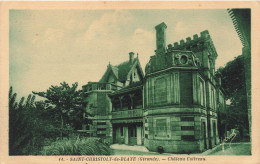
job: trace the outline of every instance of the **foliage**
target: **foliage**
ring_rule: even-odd
[[[225,92],[226,96],[226,98],[230,100],[230,104],[226,109],[226,114],[227,114],[225,122],[227,129],[236,128],[238,128],[240,133],[242,137],[244,136],[243,132],[248,131],[248,113],[247,104],[246,83],[245,78],[244,59],[242,55],[240,55],[232,61],[228,62],[224,68],[222,67],[218,69],[217,73],[221,75],[222,79],[222,86]]]
[[[23,96],[17,104],[16,99],[17,94],[12,92],[14,91],[10,86],[9,97],[9,155],[22,155],[37,154],[43,145],[46,140],[51,140],[57,135],[57,131],[55,127],[51,124],[50,124],[48,119],[43,119],[44,111],[38,107],[39,103],[35,103],[35,96],[29,95],[26,100]]]
[[[87,118],[88,114],[85,112],[86,102],[82,101],[85,99],[82,91],[77,89],[77,83],[73,84],[71,88],[67,83],[63,82],[60,86],[52,86],[45,92],[33,92],[35,95],[29,95],[26,100],[24,96],[18,101],[16,100],[17,94],[12,92],[14,91],[10,86],[9,97],[9,155],[37,155],[42,148],[42,147],[47,145],[51,143],[57,139],[65,137],[70,137],[74,129],[78,129],[81,128],[82,123],[91,123],[88,119],[83,119],[83,115]],[[40,101],[35,101],[35,96],[38,95],[47,99]]]
[[[69,87],[68,83],[64,82],[59,84],[61,85],[59,86],[53,86],[53,85],[44,92],[33,92],[34,94],[42,97],[46,99],[44,102],[48,108],[49,117],[52,117],[54,121],[55,120],[59,120],[60,128],[60,137],[62,138],[65,132],[69,130],[70,129],[81,129],[82,122],[83,123],[92,123],[87,118],[88,114],[85,110],[86,106],[86,102],[84,102],[84,95],[82,91],[83,90],[77,90],[78,83],[71,84],[73,85]],[[83,120],[83,115],[85,112],[85,117]],[[65,128],[68,127],[70,128]]]
[[[231,103],[235,103],[238,97],[236,96],[241,94],[242,89],[244,93],[246,85],[245,80],[245,74],[244,63],[244,59],[242,55],[240,55],[233,60],[227,63],[225,67],[220,67],[217,71],[218,74],[219,72],[222,76],[222,86],[226,93],[226,98],[229,99],[230,99]]]
[[[41,150],[41,155],[111,155],[112,153],[112,151],[110,147],[102,142],[101,141],[100,139],[96,138],[84,138],[80,139],[78,138],[76,139],[69,139],[71,140],[66,139],[58,140],[52,143],[48,146],[43,147],[42,152]]]

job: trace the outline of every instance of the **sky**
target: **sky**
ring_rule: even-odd
[[[80,88],[89,81],[99,81],[106,69],[109,62],[114,66],[129,59],[129,52],[137,53],[143,70],[146,64],[154,53],[156,47],[154,27],[164,21],[167,25],[166,36],[166,41],[167,45],[191,37],[195,34],[199,35],[201,31],[208,30],[215,46],[218,56],[216,63],[216,68],[223,66],[229,61],[233,60],[237,56],[242,54],[242,45],[235,30],[231,19],[228,14],[227,10],[10,10],[9,23],[10,27],[9,36],[9,82],[19,97],[26,96],[34,91],[45,91],[52,85],[58,85],[64,81],[70,84],[78,82]]]

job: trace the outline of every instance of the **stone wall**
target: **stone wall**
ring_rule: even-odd
[[[96,131],[93,136],[95,137],[99,137],[104,139],[106,142],[110,143],[114,142],[112,140],[112,125],[110,119],[95,119],[97,120],[93,120],[93,123],[91,129],[92,130]]]
[[[202,114],[197,115],[191,114],[166,114],[168,115],[152,116],[154,115],[145,117],[144,128],[144,132],[145,136],[144,141],[144,145],[151,151],[157,151],[159,146],[163,147],[165,152],[174,153],[181,153],[200,152],[208,148],[207,124],[206,115]],[[165,131],[166,131],[165,136],[156,137],[157,129],[155,121],[159,119],[166,119],[167,123]],[[202,122],[205,122],[206,127],[205,128],[205,135],[206,147],[204,147],[204,139],[202,135]]]
[[[92,136],[97,137],[99,137],[105,140],[106,142],[111,143],[112,143],[112,131],[111,116],[109,115],[111,112],[111,101],[107,94],[110,92],[99,90],[101,91],[96,90],[98,91],[92,91],[87,98],[88,104],[88,105],[86,108],[87,112],[89,112],[94,115],[93,116],[88,118],[92,120],[92,125],[90,125],[90,129],[89,130],[93,131]]]

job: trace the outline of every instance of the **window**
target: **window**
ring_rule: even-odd
[[[158,104],[167,102],[167,94],[166,79],[164,78],[158,78],[160,79],[156,79],[155,84],[155,103],[159,103]]]
[[[181,121],[185,121],[192,122],[194,121],[194,117],[181,117]]]
[[[199,83],[199,93],[198,91],[199,95],[199,99],[198,97],[199,101],[199,104],[203,106],[205,105],[204,100],[205,91],[204,88],[204,83],[200,78]]]
[[[216,109],[215,100],[216,102],[215,94],[215,90],[211,85],[211,107],[212,109]]]
[[[179,60],[181,64],[187,64],[188,62],[188,57],[185,55],[181,55],[181,56],[180,60]]]
[[[194,141],[195,140],[195,136],[193,135],[182,135],[181,138],[182,140],[187,141]]]
[[[186,130],[193,131],[194,130],[194,126],[181,126],[181,130],[185,131]]]
[[[148,139],[148,134],[145,134],[145,138]]]
[[[185,71],[181,71],[179,74],[180,93],[180,103],[184,105],[189,105],[193,104],[193,95],[192,90],[193,92],[192,77],[192,72]]]
[[[220,91],[219,96],[219,104],[220,110],[221,110],[225,109],[223,108],[225,103],[224,101],[224,97],[222,93]]]
[[[106,122],[97,122],[97,125],[106,125]]]

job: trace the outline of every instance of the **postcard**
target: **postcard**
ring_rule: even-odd
[[[126,163],[260,163],[259,136],[259,92],[258,88],[259,80],[259,3],[252,1],[247,2],[173,1],[166,2],[160,1],[109,1],[19,2],[1,1],[0,6],[0,45],[1,127],[1,163],[57,163],[61,164]]]

